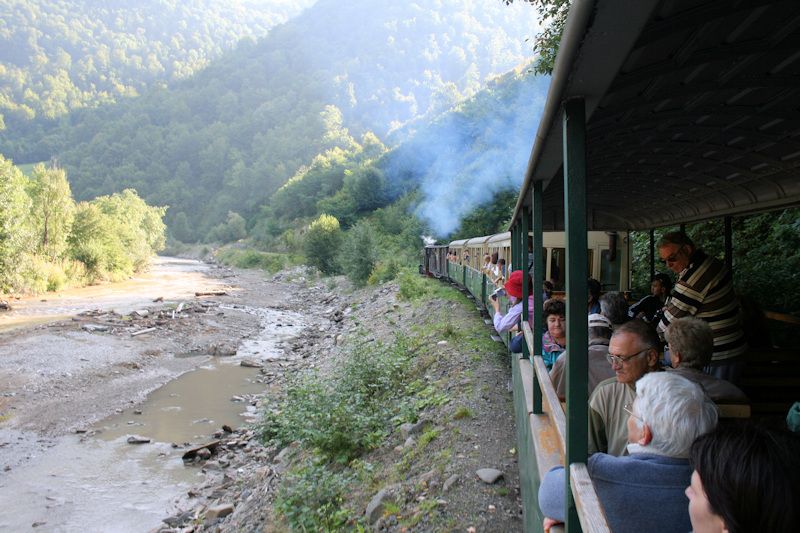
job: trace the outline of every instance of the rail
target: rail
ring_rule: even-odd
[[[564,465],[566,445],[566,416],[541,356],[533,356],[529,359],[519,354],[512,354],[512,369],[514,404],[525,531],[542,531],[543,516],[538,506],[537,498],[539,485],[543,476],[555,466]],[[609,533],[610,529],[585,464],[575,463],[569,465],[572,495],[575,502],[581,527],[587,533]],[[485,275],[468,266],[458,265],[452,262],[447,266],[451,281],[469,292],[474,298],[478,308],[491,309],[490,297],[492,284]],[[522,321],[522,331],[531,354],[537,338],[533,333],[528,322]],[[537,387],[541,392],[542,413],[535,413],[533,400]],[[563,531],[563,527],[557,526],[550,530],[554,533]],[[502,335],[503,341],[508,345],[508,335]],[[504,298],[501,307],[505,309],[507,305]]]

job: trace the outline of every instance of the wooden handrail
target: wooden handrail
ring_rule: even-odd
[[[781,322],[794,325],[800,325],[800,318],[789,314],[772,311],[763,310],[764,317],[770,320]]]
[[[547,406],[546,410],[551,420],[557,431],[562,455],[566,455],[566,417],[559,400],[542,357],[534,355],[531,359],[538,380],[541,388],[543,401]]]
[[[586,465],[582,463],[574,463],[570,465],[569,470],[572,494],[575,502],[581,527],[584,533],[611,533],[601,504],[592,484]]]

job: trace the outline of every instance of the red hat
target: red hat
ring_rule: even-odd
[[[512,272],[505,284],[504,288],[507,294],[518,299],[522,299],[522,281],[523,271],[519,270]],[[533,286],[529,275],[528,279],[529,289]]]

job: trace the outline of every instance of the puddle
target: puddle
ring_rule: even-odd
[[[151,393],[143,404],[137,408],[142,414],[135,414],[133,409],[106,419],[95,425],[94,429],[102,431],[97,437],[109,441],[133,434],[144,436],[161,443],[196,443],[206,439],[224,424],[236,428],[242,426],[245,420],[240,414],[246,411],[247,405],[241,401],[230,401],[233,396],[243,396],[268,392],[267,385],[256,381],[261,375],[257,369],[241,367],[233,363],[218,362],[187,373]]]
[[[245,401],[231,401],[232,397],[270,393],[270,386],[259,382],[262,376],[258,369],[239,366],[243,359],[266,361],[283,357],[282,344],[290,337],[298,334],[305,325],[302,316],[291,312],[236,306],[236,310],[259,316],[262,328],[258,335],[246,340],[234,357],[221,359],[186,373],[151,393],[142,404],[101,421],[92,428],[101,431],[94,436],[69,435],[39,447],[17,444],[25,439],[36,439],[36,435],[0,436],[0,464],[14,464],[2,455],[29,455],[23,462],[0,474],[0,531],[27,531],[36,524],[37,530],[63,532],[105,531],[148,531],[160,525],[162,520],[176,512],[176,500],[182,497],[191,486],[202,480],[196,467],[184,465],[181,457],[185,449],[171,447],[171,443],[204,443],[224,424],[240,428],[248,419],[241,414],[255,409]],[[138,445],[127,444],[127,437],[134,434],[150,438],[154,442]],[[274,363],[272,371],[281,371]]]

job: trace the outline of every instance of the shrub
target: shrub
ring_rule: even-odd
[[[303,248],[307,263],[318,268],[325,274],[336,274],[338,268],[337,257],[342,238],[339,222],[334,216],[323,214],[311,223],[303,241]]]
[[[379,261],[375,266],[369,276],[368,282],[371,286],[389,281],[395,278],[400,270],[400,262],[393,258],[383,261]]]
[[[399,297],[406,300],[413,300],[418,299],[427,294],[428,290],[424,278],[417,273],[409,270],[404,270],[399,276]]]
[[[285,481],[277,495],[275,506],[276,512],[287,521],[292,531],[336,531],[344,528],[350,515],[349,509],[341,508],[350,480],[349,476],[332,471],[318,461],[308,461],[298,468],[293,470],[286,476]]]
[[[361,221],[348,231],[345,236],[339,254],[338,260],[342,270],[355,285],[362,286],[366,283],[377,261],[377,245],[375,233],[368,221]]]

